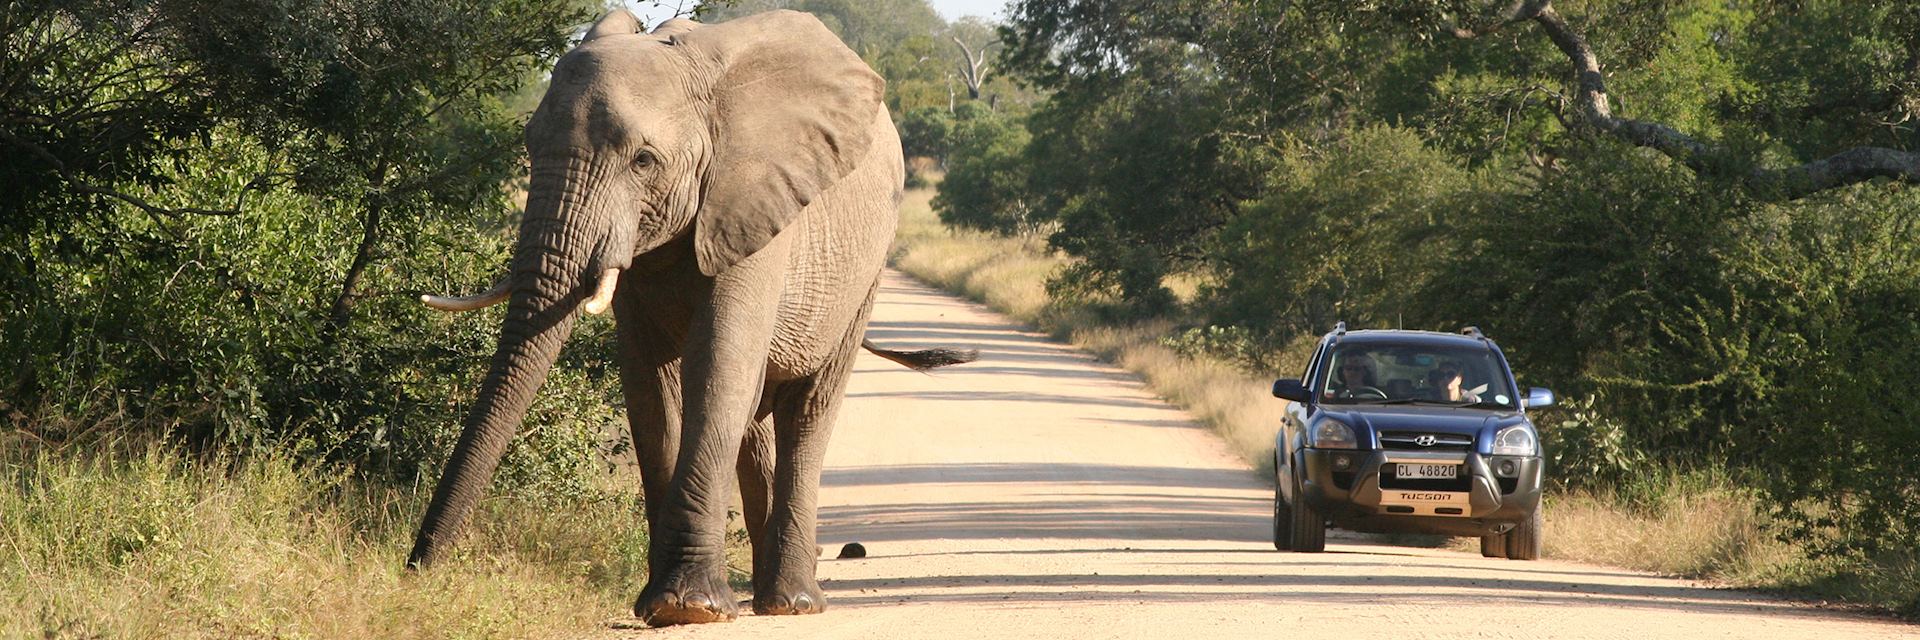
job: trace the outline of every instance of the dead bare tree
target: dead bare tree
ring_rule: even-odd
[[[992,43],[982,45],[977,52],[958,36],[952,36],[951,40],[960,48],[963,57],[958,67],[962,79],[967,88],[970,99],[979,100],[981,95],[981,88],[990,67],[987,61],[987,55]]]

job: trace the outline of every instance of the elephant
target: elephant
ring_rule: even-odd
[[[898,136],[882,99],[884,81],[814,16],[778,10],[708,26],[678,18],[644,33],[638,19],[622,8],[605,15],[553,68],[549,89],[526,124],[525,141],[531,168],[526,207],[507,276],[486,293],[465,297],[421,296],[429,306],[454,312],[507,303],[496,351],[422,522],[407,564],[416,571],[429,566],[456,541],[580,313],[614,312],[621,384],[639,467],[650,535],[648,578],[634,605],[635,615],[653,626],[732,620],[739,614],[724,569],[730,483],[737,483],[753,553],[753,611],[763,615],[817,613],[827,605],[815,578],[817,495],[825,448],[859,348],[920,369],[972,360],[978,353],[943,349],[907,352],[884,350],[863,338],[903,195],[904,165]]]

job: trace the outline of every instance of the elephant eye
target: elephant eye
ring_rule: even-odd
[[[642,150],[636,156],[633,161],[633,166],[638,169],[647,169],[657,165],[657,158],[651,151]]]

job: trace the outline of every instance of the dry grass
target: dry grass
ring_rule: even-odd
[[[9,490],[0,496],[0,637],[91,638],[515,638],[577,636],[624,612],[644,579],[646,535],[636,496],[618,491],[560,502],[500,496],[484,502],[465,545],[453,557],[417,575],[401,568],[430,489],[379,488],[275,456],[240,463],[194,462],[157,448],[131,454],[51,454],[12,448],[0,461]]]
[[[1806,559],[1796,544],[1779,539],[1778,528],[1763,514],[1759,499],[1722,475],[1664,470],[1642,481],[1631,498],[1615,492],[1554,492],[1547,498],[1547,556],[1712,581],[1727,585],[1863,604],[1920,620],[1920,598],[1912,586],[1920,583],[1920,551],[1885,554],[1870,561]],[[1044,243],[945,228],[928,206],[932,190],[914,190],[904,204],[894,266],[924,281],[967,297],[1069,341],[1144,378],[1150,388],[1210,426],[1263,474],[1271,471],[1274,436],[1280,425],[1283,405],[1269,396],[1270,377],[1247,372],[1225,362],[1182,355],[1159,340],[1170,333],[1171,322],[1150,322],[1121,326],[1103,323],[1084,309],[1067,308],[1048,299],[1044,281],[1069,259],[1045,252]],[[1187,300],[1198,283],[1185,280],[1169,284]],[[1457,539],[1452,545],[1477,554],[1477,540]]]
[[[938,221],[929,204],[934,192],[928,189],[909,190],[904,202],[894,258],[895,266],[926,282],[983,303],[1024,322],[1037,325],[1048,306],[1049,300],[1045,287],[1046,280],[1067,258],[1045,252],[1043,240],[1036,238],[1009,238],[980,232],[947,228]]]
[[[1611,495],[1589,492],[1565,492],[1548,497],[1548,556],[1691,578],[1711,578],[1733,584],[1752,585],[1774,568],[1798,559],[1793,549],[1773,537],[1770,522],[1758,512],[1756,499],[1732,488],[1699,486],[1672,492],[1654,504],[1632,509]]]
[[[1271,378],[1253,376],[1228,364],[1214,360],[1184,355],[1159,343],[1159,338],[1168,334],[1170,326],[1164,323],[1146,323],[1127,327],[1081,326],[1072,331],[1072,341],[1078,346],[1141,376],[1161,397],[1191,413],[1227,441],[1231,448],[1264,473],[1271,471],[1275,437],[1283,420],[1284,403],[1270,396]]]

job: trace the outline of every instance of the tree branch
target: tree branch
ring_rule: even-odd
[[[1666,124],[1615,117],[1612,113],[1602,71],[1591,46],[1547,1],[1521,3],[1522,17],[1540,25],[1552,42],[1569,58],[1578,79],[1574,100],[1585,126],[1637,146],[1651,148],[1701,173],[1716,171],[1715,160],[1728,156],[1727,150],[1695,139]],[[1879,177],[1920,184],[1920,153],[1877,147],[1855,147],[1806,164],[1785,168],[1755,168],[1741,178],[1751,186],[1777,186],[1779,197],[1793,199]]]

